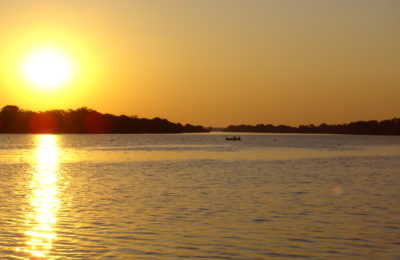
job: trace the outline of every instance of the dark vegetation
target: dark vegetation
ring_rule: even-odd
[[[259,124],[254,126],[250,125],[232,125],[227,127],[222,131],[231,132],[248,132],[271,133],[309,133],[332,134],[350,134],[373,135],[400,135],[400,118],[395,118],[390,120],[377,121],[373,120],[369,121],[361,121],[353,122],[346,124],[333,124],[335,125],[322,124],[318,126],[312,125],[302,125],[298,127],[294,127],[283,125],[275,126],[271,124],[263,125],[265,124]]]
[[[6,105],[0,112],[0,133],[172,133],[195,132],[207,132],[208,130],[201,126],[194,126],[189,124],[183,125],[179,123],[173,123],[165,119],[155,118],[149,119],[123,115],[117,116],[110,114],[103,114],[91,109],[84,107],[74,110],[54,110],[42,112],[36,112],[23,110],[16,106],[10,105]]]

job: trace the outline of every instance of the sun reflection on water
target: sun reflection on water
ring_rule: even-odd
[[[53,242],[56,238],[55,225],[57,221],[57,212],[59,207],[58,190],[58,170],[59,150],[57,142],[57,137],[53,135],[37,135],[36,166],[33,172],[30,187],[32,191],[30,198],[30,202],[32,209],[27,218],[27,223],[30,229],[25,232],[27,239],[25,247],[17,249],[17,251],[22,251],[33,257],[42,258],[48,258],[51,251]]]

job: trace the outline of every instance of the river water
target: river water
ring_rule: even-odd
[[[241,134],[242,141],[226,141],[223,133],[204,134],[150,135],[0,135],[0,259],[173,259],[177,258],[240,259],[298,258],[311,259],[400,259],[400,137],[388,136]]]

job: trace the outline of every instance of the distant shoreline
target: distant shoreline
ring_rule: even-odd
[[[343,124],[335,124],[329,125],[324,123],[317,126],[312,124],[295,127],[284,125],[275,126],[271,124],[243,125],[231,125],[225,128],[218,127],[214,128],[206,128],[200,125],[183,124],[170,122],[169,120],[156,117],[152,119],[142,118],[135,116],[104,114],[88,108],[84,107],[74,110],[52,110],[41,112],[37,112],[21,109],[17,106],[13,105],[7,105],[0,110],[0,133],[9,134],[167,134],[190,133],[206,133],[215,130],[227,133],[235,132],[248,133],[270,133],[303,134],[337,134],[360,135],[400,135],[400,118],[396,118],[380,121],[373,120],[367,121],[360,121]]]
[[[0,133],[19,134],[145,134],[192,133],[209,132],[210,130],[198,125],[185,124],[175,123],[157,117],[152,119],[142,118],[134,116],[103,114],[91,109],[84,107],[74,110],[53,110],[41,112],[37,112],[20,109],[18,106],[8,105],[1,109],[0,114]]]
[[[336,124],[330,125],[326,124],[322,124],[318,126],[312,125],[302,125],[298,127],[295,127],[283,125],[275,126],[271,124],[263,125],[265,124],[251,125],[231,125],[221,131],[226,132],[232,132],[255,133],[282,133],[305,134],[337,134],[360,135],[400,135],[400,117],[387,120],[379,121],[374,120],[353,122],[345,124]]]

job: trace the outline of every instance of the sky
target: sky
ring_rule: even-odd
[[[28,110],[73,109],[85,106],[103,113],[134,115],[147,118],[160,117],[176,122],[222,127],[232,124],[284,124],[296,126],[301,124],[342,123],[360,120],[380,120],[400,117],[400,1],[394,0],[197,0],[149,0],[145,1],[111,0],[29,1],[0,1],[0,106],[12,104]],[[72,59],[77,73],[61,87],[46,91],[29,85],[21,76],[20,69],[25,57],[38,48],[56,48]]]

